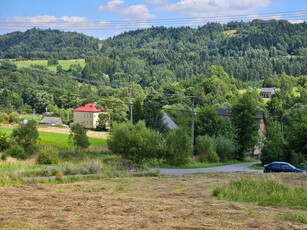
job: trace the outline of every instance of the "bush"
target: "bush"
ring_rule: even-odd
[[[7,150],[5,154],[12,157],[23,160],[24,158],[25,160],[27,156],[26,152],[22,146],[18,145],[14,145],[12,146],[11,147],[11,148]]]
[[[58,164],[59,162],[59,152],[56,148],[50,147],[46,147],[42,149],[41,149],[38,155],[36,162],[38,164]]]
[[[0,123],[8,124],[9,123],[9,119],[10,119],[9,115],[5,113],[1,113],[0,116]]]
[[[173,129],[168,135],[166,139],[166,148],[165,153],[166,151],[165,157],[168,164],[173,165],[182,165],[188,163],[190,159],[191,151],[191,140],[187,134],[181,129]]]
[[[3,151],[9,148],[10,147],[9,138],[5,133],[0,132],[0,151]]]
[[[9,114],[9,122],[12,123],[19,123],[20,122],[20,118],[18,113],[14,112],[13,112]]]
[[[110,133],[110,137],[107,142],[108,143],[108,147],[113,153],[121,155],[124,158],[138,165],[143,165],[151,159],[156,158],[163,149],[163,140],[161,134],[146,127],[144,122],[140,120],[136,125],[132,125],[129,123],[115,124]]]
[[[216,152],[215,139],[207,135],[205,136],[198,136],[196,140],[196,143],[195,148],[197,152],[198,156],[198,159],[200,159],[200,161],[210,162],[217,162],[219,161],[219,157]]]
[[[234,158],[234,154],[236,150],[236,146],[235,141],[224,136],[219,135],[219,136],[215,138],[216,152],[218,155],[221,161],[224,162],[226,161]]]

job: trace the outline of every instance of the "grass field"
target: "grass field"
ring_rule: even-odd
[[[0,229],[164,229],[168,230],[175,229],[264,229],[268,230],[287,229],[307,229],[306,219],[307,211],[303,209],[292,209],[267,205],[263,206],[242,202],[219,200],[213,196],[213,191],[217,187],[229,184],[229,181],[256,178],[261,181],[269,179],[290,186],[298,187],[307,185],[305,176],[294,174],[273,174],[269,175],[240,173],[215,173],[213,174],[202,174],[168,177],[122,177],[78,182],[66,184],[31,184],[0,188]]]
[[[27,67],[31,67],[31,65],[41,65],[46,67],[51,71],[56,72],[56,66],[48,66],[47,63],[49,61],[45,60],[29,60],[25,61],[15,61],[15,62],[18,68]],[[82,68],[85,66],[85,60],[83,59],[74,59],[70,60],[59,60],[59,64],[61,65],[64,70],[68,70],[71,64],[80,64]]]
[[[69,144],[68,143],[69,134],[58,133],[50,132],[43,132],[41,131],[39,132],[40,136],[40,144],[67,148],[72,148],[73,146]],[[91,137],[89,137],[90,146],[106,146],[106,139]],[[4,127],[0,127],[0,131],[9,135],[10,135],[13,129],[13,128]]]

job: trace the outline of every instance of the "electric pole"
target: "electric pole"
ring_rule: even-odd
[[[132,109],[133,105],[133,102],[131,102],[129,103],[130,109],[130,121],[133,126],[133,113]]]
[[[194,155],[194,121],[196,116],[195,107],[195,97],[192,97],[192,113],[191,128],[191,133],[192,149],[192,158]]]

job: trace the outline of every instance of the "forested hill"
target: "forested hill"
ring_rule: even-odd
[[[294,24],[284,20],[254,20],[250,22],[230,22],[226,24],[212,23],[196,28],[185,27],[173,28],[157,27],[127,32],[103,41],[81,34],[73,32],[64,32],[57,30],[43,30],[34,28],[25,32],[15,32],[0,36],[0,58],[49,59],[53,58],[60,59],[86,58],[86,66],[82,73],[82,77],[87,80],[105,81],[101,78],[108,78],[111,83],[122,84],[129,82],[135,82],[145,86],[162,85],[194,76],[209,76],[209,66],[214,65],[222,66],[229,75],[244,81],[258,81],[271,76],[279,75],[283,72],[293,76],[307,75],[307,22]],[[99,42],[102,42],[102,47],[99,53]]]
[[[255,80],[261,80],[266,76],[270,76],[284,72],[290,75],[297,76],[307,74],[307,60],[302,57],[307,55],[307,23],[292,24],[284,20],[254,20],[250,22],[231,22],[227,24],[210,23],[198,28],[191,28],[187,27],[175,28],[156,27],[152,28],[127,32],[113,38],[104,41],[102,51],[104,57],[109,57],[117,67],[114,71],[122,70],[126,74],[131,76],[136,75],[141,76],[144,85],[154,81],[161,81],[161,78],[165,79],[176,80],[184,79],[193,75],[208,74],[208,67],[212,65],[221,65],[229,75],[244,81]],[[114,72],[109,72],[111,79]]]
[[[99,40],[76,32],[65,32],[57,30],[43,30],[34,28],[25,32],[13,32],[0,36],[0,58],[14,58],[37,59],[46,59],[50,58],[65,59],[81,58],[87,56],[98,55],[98,46]]]

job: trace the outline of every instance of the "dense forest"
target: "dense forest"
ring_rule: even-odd
[[[115,73],[122,72],[128,82],[133,77],[142,85],[147,86],[155,82],[161,83],[189,78],[194,75],[207,75],[209,65],[220,65],[231,76],[244,81],[253,81],[262,80],[266,77],[280,74],[284,72],[289,75],[296,76],[307,74],[307,59],[302,57],[307,57],[307,23],[292,24],[285,20],[273,21],[254,20],[250,22],[231,22],[225,25],[216,23],[210,23],[196,29],[187,27],[173,28],[158,27],[128,32],[103,42],[102,55],[110,60],[105,64],[113,67],[108,73],[111,79],[117,80]]]
[[[307,157],[307,106],[307,23],[292,24],[283,20],[254,20],[250,22],[232,22],[225,24],[210,23],[198,28],[181,27],[177,28],[169,28],[159,27],[127,32],[115,37],[102,41],[75,33],[34,29],[24,32],[16,32],[0,36],[0,119],[0,123],[14,122],[16,115],[35,111],[40,114],[47,112],[54,116],[61,116],[65,123],[69,124],[72,120],[72,109],[89,102],[96,102],[99,107],[106,107],[110,113],[112,124],[116,122],[120,123],[130,120],[129,104],[133,102],[133,123],[144,122],[148,128],[158,131],[165,137],[169,131],[162,122],[162,113],[166,111],[181,129],[175,136],[191,135],[192,118],[195,118],[195,139],[196,153],[201,153],[201,143],[214,143],[213,158],[225,161],[229,159],[243,159],[244,154],[251,152],[256,144],[263,146],[264,158],[263,162],[274,160],[287,160],[297,164]],[[52,72],[43,66],[33,66],[29,68],[16,68],[15,59],[48,59],[48,64],[57,66],[56,72]],[[279,87],[279,92],[268,102],[263,100],[256,89],[262,86]],[[258,111],[264,111],[268,129],[266,140],[259,138],[257,130],[259,126]],[[86,63],[84,68],[77,64],[73,64],[66,70],[59,67],[57,59],[84,58]],[[216,111],[221,108],[231,111],[226,117],[221,117]]]
[[[76,32],[65,32],[57,30],[43,30],[34,28],[25,32],[15,32],[3,35],[0,36],[0,57],[2,58],[29,59],[47,59],[51,58],[62,59],[70,59],[83,58],[90,55],[97,55],[99,40]]]

